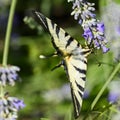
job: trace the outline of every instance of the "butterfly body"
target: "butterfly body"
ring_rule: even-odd
[[[66,32],[55,23],[48,18],[43,15],[40,13],[36,11],[34,13],[38,20],[39,18],[40,22],[50,34],[52,38],[52,43],[57,52],[58,55],[61,56],[62,56],[63,60],[62,60],[64,68],[68,77],[70,82],[72,98],[74,106],[74,115],[76,119],[79,116],[81,107],[82,105],[82,101],[84,92],[85,84],[86,75],[87,65],[87,57],[91,52],[92,51],[88,48],[82,48],[82,46],[73,38]]]

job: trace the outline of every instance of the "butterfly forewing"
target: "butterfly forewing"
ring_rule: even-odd
[[[52,41],[53,45],[55,48],[57,52],[61,53],[61,54],[63,58],[64,64],[63,64],[67,74],[70,81],[71,89],[72,98],[74,106],[74,108],[75,112],[74,113],[76,119],[79,116],[81,107],[82,105],[82,99],[84,92],[85,84],[86,74],[87,64],[87,60],[86,58],[91,51],[88,49],[82,49],[81,45],[66,32],[56,24],[48,18],[43,15],[40,13],[36,11],[34,13],[36,17],[40,20],[41,24],[47,29],[52,37]]]
[[[46,17],[42,14],[38,12],[35,12],[35,14],[39,20],[40,20],[42,25],[47,29],[52,37],[53,41],[52,40],[54,47],[55,47],[62,52],[64,52],[64,54],[69,53],[71,53],[73,49],[78,48],[76,47],[81,47],[78,42],[74,39],[66,32],[56,24],[48,18]]]

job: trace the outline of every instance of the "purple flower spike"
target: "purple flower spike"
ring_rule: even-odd
[[[1,97],[0,102],[0,120],[16,120],[18,118],[18,114],[17,116],[19,110],[24,107],[25,107],[25,105],[23,101],[18,99],[19,98],[13,97],[9,97],[9,95],[7,92],[5,95]]]
[[[20,70],[20,68],[19,67],[10,65],[4,66],[1,65],[0,68],[0,82],[2,86],[6,86],[6,84],[8,84],[12,86],[15,85],[15,81],[18,80],[19,77],[17,72],[21,71]]]
[[[108,47],[107,49],[105,45],[107,43],[105,38],[104,31],[105,33],[105,28],[103,23],[96,19],[96,15],[93,12],[95,11],[94,4],[95,3],[90,3],[84,0],[68,0],[69,3],[69,1],[73,2],[73,8],[72,6],[73,12],[72,11],[71,15],[74,15],[74,19],[77,20],[78,20],[78,22],[82,27],[84,31],[83,37],[85,38],[88,44],[89,45],[90,45],[97,49],[102,49],[103,53],[105,53],[109,51]]]

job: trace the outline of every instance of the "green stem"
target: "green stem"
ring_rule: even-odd
[[[2,63],[5,67],[7,64],[8,56],[9,46],[11,33],[13,20],[15,9],[17,0],[12,0],[11,6],[10,9],[9,17],[7,27],[5,39],[5,44],[4,46],[3,59]]]
[[[3,56],[2,65],[5,66],[7,65],[8,56],[9,48],[10,39],[12,27],[13,20],[15,9],[16,4],[17,0],[12,0],[11,6],[10,9],[9,17],[7,27],[5,39],[5,43],[4,47]],[[0,97],[2,98],[4,95],[4,88],[1,84],[0,89]]]
[[[117,72],[119,71],[120,67],[120,63],[115,67],[114,71],[113,71],[104,85],[97,95],[93,101],[91,105],[91,110],[93,110],[94,106],[95,106],[99,99],[102,95],[106,88],[110,82],[114,77]]]

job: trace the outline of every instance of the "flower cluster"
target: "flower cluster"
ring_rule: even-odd
[[[72,1],[73,3],[73,8],[72,6],[73,12],[72,11],[71,15],[74,15],[74,19],[79,21],[79,23],[82,27],[84,31],[83,36],[87,41],[88,45],[93,46],[95,46],[93,47],[99,49],[101,48],[103,52],[104,53],[105,53],[109,50],[105,45],[107,42],[106,38],[105,40],[105,36],[104,34],[105,28],[103,23],[96,19],[96,15],[93,12],[95,11],[94,4],[95,3],[90,3],[84,0],[68,0],[68,2]]]
[[[9,97],[9,94],[7,93],[6,92],[4,96],[0,98],[0,120],[16,120],[17,116],[18,117],[17,113],[21,108],[25,107],[25,105],[22,100],[20,100],[17,98],[13,97]]]
[[[1,64],[0,69],[0,83],[2,86],[6,86],[7,83],[13,86],[14,85],[16,80],[18,79],[18,75],[17,72],[20,71],[20,68],[16,66],[6,65],[8,66],[2,66]]]

